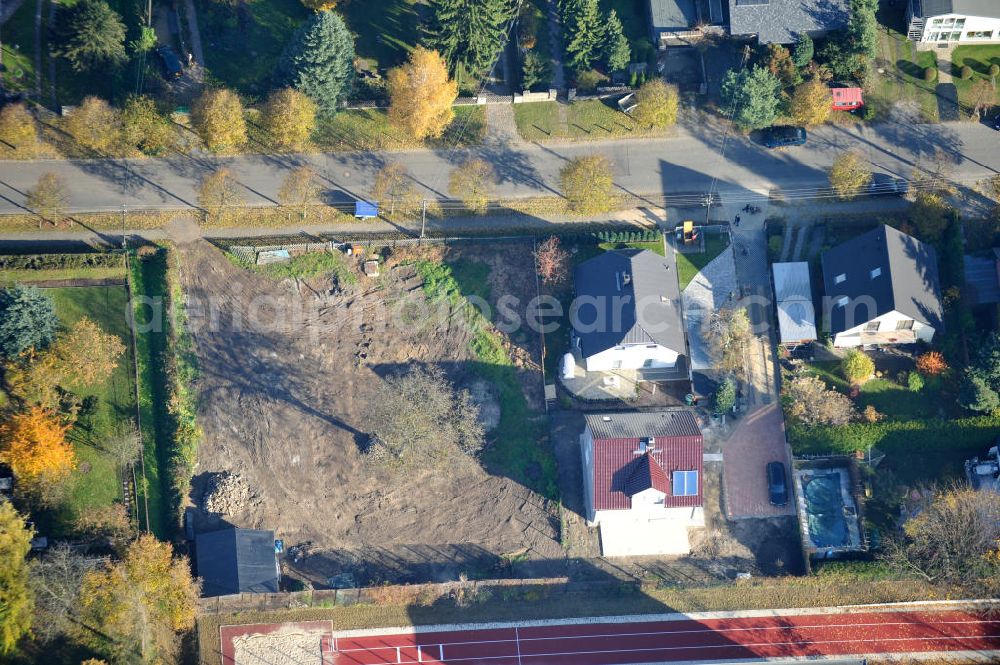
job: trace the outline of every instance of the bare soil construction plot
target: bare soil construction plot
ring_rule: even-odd
[[[309,543],[300,571],[317,582],[340,572],[355,571],[360,560],[386,559],[386,564],[366,576],[386,579],[445,578],[466,571],[464,558],[509,556],[559,557],[558,522],[552,503],[509,477],[488,474],[477,466],[446,473],[392,474],[367,462],[360,451],[365,439],[364,406],[383,376],[413,363],[440,363],[456,386],[468,387],[475,383],[469,333],[461,315],[447,306],[426,326],[425,312],[433,310],[422,289],[423,280],[412,265],[400,265],[401,254],[391,257],[380,276],[331,294],[330,282],[276,282],[237,266],[207,242],[199,240],[180,247],[182,280],[199,366],[199,422],[205,433],[191,494],[199,529],[209,529],[221,519],[240,526],[274,529],[287,546]],[[532,274],[530,251],[492,246],[458,252],[464,260],[511,266],[508,273],[491,274],[491,300],[519,285]],[[232,488],[233,496],[212,502],[230,512],[220,516],[203,510],[208,486]],[[534,336],[512,335],[526,347],[511,350],[527,366],[538,356]],[[522,370],[524,386],[531,388],[535,373]],[[496,433],[490,437],[490,446],[504,445]],[[223,472],[239,476],[218,482]],[[533,293],[517,294],[526,303]]]

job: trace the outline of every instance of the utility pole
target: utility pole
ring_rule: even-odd
[[[420,239],[423,239],[425,234],[426,218],[427,203],[426,199],[422,199],[422,221],[421,226]]]
[[[127,247],[126,232],[126,220],[127,208],[125,204],[122,204],[122,209],[121,213],[122,219],[122,248],[124,251]]]

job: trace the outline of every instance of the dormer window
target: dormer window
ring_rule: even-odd
[[[834,279],[834,283],[837,284],[843,283],[846,279],[846,273],[843,273],[836,275]]]

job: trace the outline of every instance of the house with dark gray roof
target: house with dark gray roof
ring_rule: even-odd
[[[690,410],[678,408],[653,411],[602,412],[585,415],[586,427],[580,438],[584,485],[584,499],[588,522],[600,527],[602,556],[619,556],[685,554],[690,551],[687,529],[704,526],[702,481],[703,461],[703,438],[695,416]]]
[[[922,341],[930,343],[935,333],[943,327],[943,314],[936,253],[932,247],[885,224],[823,253],[821,261],[825,288],[823,317],[836,347],[906,344]]]
[[[575,270],[576,298],[570,313],[573,330],[573,347],[586,371],[643,370],[681,369],[685,368],[686,342],[675,256],[672,251],[663,257],[649,250],[628,249],[608,251],[582,263]],[[677,372],[678,376],[665,378],[687,378],[686,372]]]
[[[274,531],[233,528],[226,528],[220,530],[198,534],[195,539],[197,575],[202,578],[202,595],[208,597],[244,593],[275,593],[279,591],[279,568],[276,553]]]
[[[760,44],[772,43],[785,44],[794,43],[803,33],[813,37],[821,37],[831,31],[843,28],[847,25],[850,14],[850,0],[728,0],[730,34],[738,38],[756,38]]]
[[[906,18],[908,29],[908,38],[912,41],[929,45],[955,43],[972,44],[1000,42],[1000,3],[996,0],[910,0],[907,7]]]

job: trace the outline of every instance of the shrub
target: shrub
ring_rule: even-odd
[[[936,351],[930,351],[919,356],[916,361],[916,368],[922,374],[929,376],[935,376],[940,374],[948,369],[948,365],[941,353]]]
[[[964,80],[968,80],[972,78],[973,72],[972,67],[966,65],[961,68],[960,73],[960,77]]]
[[[915,392],[919,392],[924,388],[925,382],[923,378],[919,372],[914,371],[909,373],[907,381],[907,385],[910,391]]]
[[[928,67],[924,69],[923,77],[926,82],[930,83],[935,81],[937,77],[937,69],[934,67]]]
[[[1000,65],[995,63],[990,65],[989,69],[989,73],[990,77],[997,78],[995,77],[1000,76]]]
[[[851,349],[842,360],[841,365],[841,370],[844,377],[853,385],[860,385],[866,382],[874,373],[874,363],[868,355],[856,349]]]

